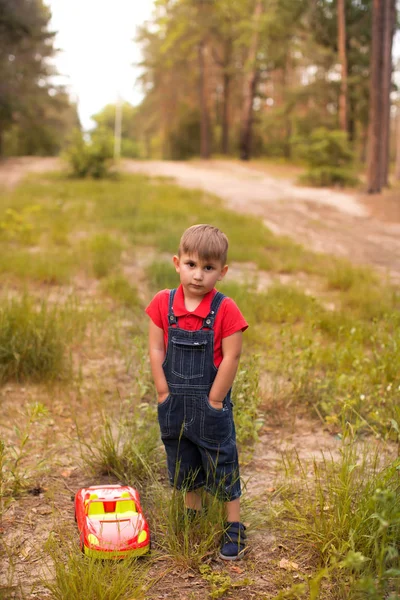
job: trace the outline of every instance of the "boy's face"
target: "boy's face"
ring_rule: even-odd
[[[179,257],[174,255],[173,260],[177,272],[180,276],[180,281],[183,287],[185,293],[185,297],[197,298],[203,296],[214,288],[217,281],[222,280],[228,270],[228,266],[215,259],[206,261],[200,259],[197,254],[183,254]]]

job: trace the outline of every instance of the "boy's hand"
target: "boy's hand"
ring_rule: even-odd
[[[217,401],[213,400],[209,397],[208,399],[209,403],[214,409],[218,410],[222,410],[223,408],[223,401]]]
[[[169,396],[169,392],[165,392],[158,394],[158,404],[160,404],[165,401],[168,396]]]

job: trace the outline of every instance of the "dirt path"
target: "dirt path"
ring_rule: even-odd
[[[58,158],[50,157],[20,157],[14,158],[4,159],[0,161],[0,186],[11,188],[15,187],[28,173],[37,173],[58,170],[60,167],[60,162]]]
[[[179,185],[190,188],[200,188],[224,198],[226,204],[235,210],[256,215],[275,233],[288,236],[317,251],[345,257],[359,264],[369,264],[389,274],[393,280],[400,281],[400,210],[396,210],[394,193],[388,200],[385,196],[367,197],[358,197],[354,194],[322,189],[299,187],[289,180],[272,177],[258,168],[225,161],[215,161],[188,163],[161,161],[125,161],[124,166],[128,172],[141,172],[156,176],[172,177]],[[387,214],[391,215],[391,223],[387,219]],[[385,201],[389,209],[385,212]],[[398,201],[400,206],[400,190]]]

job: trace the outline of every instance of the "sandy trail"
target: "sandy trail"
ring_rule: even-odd
[[[223,161],[198,161],[194,163],[183,163],[167,161],[124,161],[125,171],[156,176],[170,177],[183,187],[200,189],[220,196],[229,207],[239,212],[257,215],[275,233],[289,236],[314,250],[348,258],[354,263],[371,265],[390,275],[394,281],[400,281],[400,215],[396,215],[396,222],[387,222],[381,210],[378,217],[371,202],[354,194],[324,189],[297,187],[291,180],[274,178],[254,167]],[[376,202],[382,202],[383,198],[376,195]]]

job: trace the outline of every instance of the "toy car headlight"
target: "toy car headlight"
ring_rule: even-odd
[[[99,540],[94,534],[90,533],[88,536],[88,542],[93,545],[99,545]]]
[[[147,540],[148,536],[147,532],[144,530],[142,530],[138,536],[138,543],[141,543]]]

